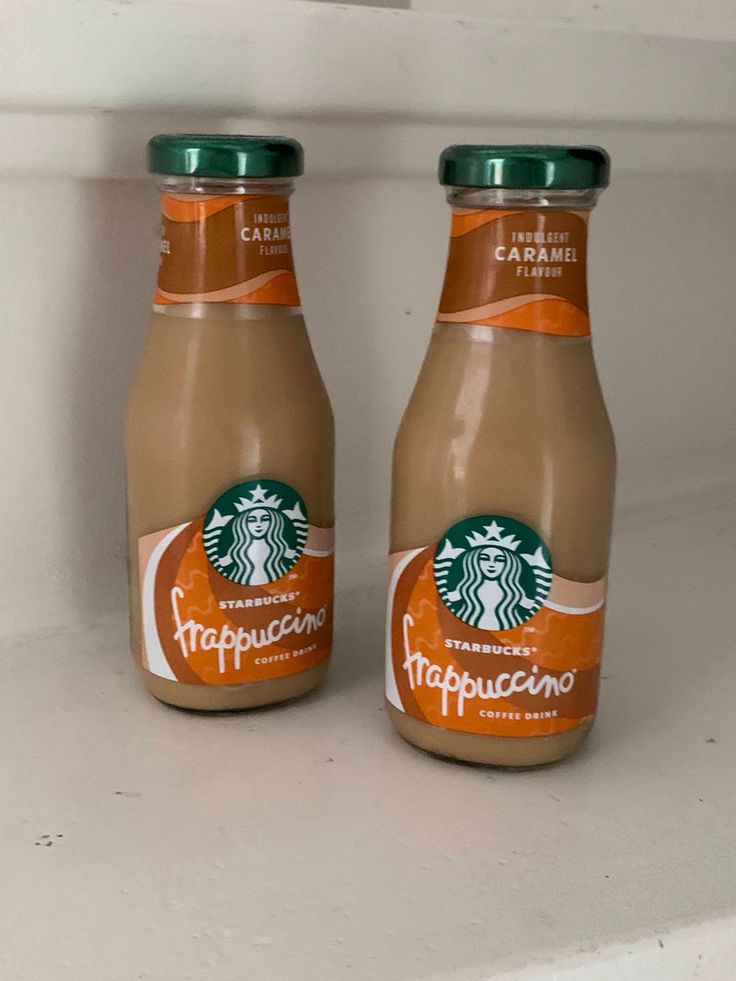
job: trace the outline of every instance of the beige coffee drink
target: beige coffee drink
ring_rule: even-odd
[[[190,709],[227,710],[255,707],[304,695],[323,679],[331,650],[333,605],[333,480],[334,430],[331,409],[302,318],[292,254],[288,204],[294,177],[302,172],[302,147],[286,138],[178,135],[156,137],[149,145],[149,169],[160,176],[163,215],[160,264],[151,325],[128,406],[126,433],[131,630],[133,655],[147,688],[160,700]]]
[[[596,712],[615,475],[614,440],[600,389],[591,346],[586,283],[587,218],[610,172],[607,154],[596,147],[455,146],[443,152],[439,173],[453,211],[447,270],[437,320],[421,372],[397,436],[394,455],[386,677],[388,714],[403,738],[429,752],[465,761],[512,767],[543,765],[566,757],[586,739]]]

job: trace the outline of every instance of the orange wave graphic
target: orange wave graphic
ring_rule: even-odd
[[[443,650],[442,637],[435,633],[435,640],[431,642],[428,637],[421,633],[417,633],[413,635],[413,645],[416,650],[423,652],[427,650],[432,651],[439,651]]]
[[[454,312],[438,312],[438,320],[442,322],[455,323],[478,323],[487,318],[496,317],[509,311],[533,302],[544,300],[554,300],[559,299],[556,294],[548,293],[529,293],[520,295],[515,295],[478,306]]]
[[[165,194],[162,197],[162,211],[165,217],[172,221],[179,222],[192,222],[203,221],[224,210],[244,201],[252,202],[267,196],[261,195],[187,195]]]
[[[227,302],[238,303],[244,302],[256,304],[269,304],[296,307],[300,306],[300,300],[295,275],[290,271],[276,271],[276,275],[263,286]]]
[[[460,237],[482,226],[507,216],[518,213],[512,210],[478,209],[474,210],[468,209],[453,209],[451,225],[451,237]]]
[[[174,293],[165,291],[158,288],[155,295],[155,302],[160,304],[171,303],[221,302],[236,303],[240,302],[259,303],[276,302],[288,305],[298,305],[299,301],[294,272],[286,269],[278,269],[269,271],[237,284],[217,290],[194,293]],[[275,280],[284,277],[276,289]],[[296,303],[287,302],[296,297]]]
[[[438,322],[507,327],[565,336],[586,336],[591,332],[588,315],[569,301],[550,294],[539,293],[511,297],[473,308],[449,313],[445,312],[438,313]]]
[[[239,199],[235,196],[230,197],[214,196],[198,196],[195,201],[190,197],[181,197],[165,194],[162,198],[162,213],[168,219],[175,222],[188,223],[203,221],[224,210],[235,205]]]
[[[205,572],[196,568],[192,568],[186,575],[181,572],[176,582],[187,591],[191,591],[195,586],[196,579],[202,579],[205,584],[209,584],[209,578]],[[182,564],[182,570],[186,567]]]
[[[568,301],[559,299],[542,299],[528,303],[504,314],[478,321],[481,325],[507,327],[562,336],[577,337],[590,335],[590,325],[588,315]]]
[[[213,596],[209,596],[206,605],[201,605],[191,602],[185,607],[187,616],[187,619],[198,619],[203,620],[212,617],[218,612],[218,608]]]
[[[432,617],[435,611],[435,603],[431,600],[425,597],[421,597],[416,603],[413,603],[410,609],[411,614],[415,622],[418,622],[420,618],[426,615]]]

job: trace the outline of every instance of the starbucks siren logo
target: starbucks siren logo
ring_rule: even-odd
[[[308,533],[307,507],[298,493],[286,484],[271,480],[243,482],[231,488],[217,499],[205,516],[203,537],[205,551],[210,562],[219,573],[233,582],[251,586],[262,585],[273,582],[291,570],[303,553]]]
[[[533,529],[513,519],[494,515],[481,515],[462,520],[448,530],[438,544],[434,562],[435,581],[441,597],[450,611],[467,625],[486,630],[507,630],[523,624],[538,612],[550,591],[552,579],[552,559],[546,544]]]

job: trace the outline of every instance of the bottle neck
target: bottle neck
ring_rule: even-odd
[[[447,267],[437,320],[444,325],[460,324],[499,327],[570,337],[587,336],[590,332],[588,313],[586,272],[588,215],[597,198],[597,189],[562,191],[450,188],[447,196],[453,210]]]
[[[289,180],[226,180],[197,178],[165,177],[160,181],[162,218],[160,260],[154,306],[155,312],[181,317],[253,318],[277,310],[282,313],[300,313],[300,304],[292,254],[289,202],[294,183]]]

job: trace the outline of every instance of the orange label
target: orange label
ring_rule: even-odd
[[[238,484],[219,497],[204,517],[140,538],[139,549],[143,634],[142,659],[144,668],[161,677],[189,684],[232,685],[278,678],[310,669],[326,659],[331,652],[333,609],[333,531],[308,524],[303,500],[287,485],[267,479]]]
[[[158,306],[208,302],[236,304],[266,304],[298,307],[300,303],[293,263],[288,197],[272,195],[229,195],[219,196],[165,193],[162,197],[162,232],[160,264],[154,304]]]
[[[454,525],[439,544],[392,555],[388,610],[386,684],[388,700],[401,711],[428,724],[463,732],[512,737],[544,736],[571,730],[596,712],[604,613],[605,581],[579,584],[554,575],[547,547],[525,535],[528,527],[500,516],[479,516]]]
[[[438,313],[438,322],[495,326],[567,336],[584,336],[590,333],[587,301],[586,270],[587,214],[547,209],[514,211],[454,208],[446,275]]]

